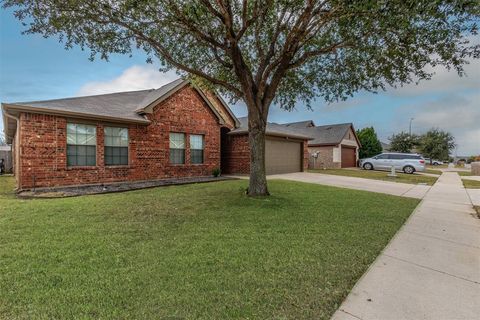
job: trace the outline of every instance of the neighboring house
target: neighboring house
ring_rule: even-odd
[[[11,146],[9,145],[0,145],[0,159],[4,159],[5,165],[5,171],[8,173],[12,172],[12,166],[13,168],[12,159],[12,155]]]
[[[382,152],[386,152],[390,151],[390,144],[382,142],[380,142],[382,148]]]
[[[13,143],[14,172],[19,190],[43,187],[96,184],[184,177],[209,176],[214,168],[222,168],[224,173],[248,173],[249,153],[245,123],[238,121],[220,96],[201,90],[187,81],[179,79],[157,89],[42,101],[2,104],[4,127],[7,143]],[[269,137],[267,144],[267,154],[273,154],[267,160],[267,172],[302,171],[306,166],[306,146],[308,137],[302,134],[292,135],[291,131],[279,132],[266,130]],[[291,159],[299,157],[300,165],[290,165]],[[299,148],[281,148],[295,142]]]
[[[307,140],[312,139],[308,136],[297,131],[276,123],[268,123],[266,129],[265,156],[266,174],[274,174],[303,171],[308,167],[308,160],[309,156],[307,146]],[[222,142],[228,151],[224,153],[222,160],[222,169],[224,172],[237,173],[248,173],[250,169],[250,157],[248,139],[248,119],[245,117],[239,119],[241,125],[225,136],[226,140]]]
[[[292,129],[300,133],[314,138],[308,141],[309,163],[309,168],[321,169],[328,168],[337,168],[356,167],[358,162],[358,152],[361,145],[352,123],[337,124],[329,125],[316,126],[312,120],[307,121],[284,124],[285,127]]]

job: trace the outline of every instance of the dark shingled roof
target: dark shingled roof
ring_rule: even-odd
[[[313,139],[311,135],[304,134],[295,129],[286,126],[282,124],[272,123],[267,123],[266,134],[272,136],[277,136],[295,138],[304,140],[308,140]],[[239,127],[231,131],[229,134],[244,134],[248,133],[248,117],[238,118],[240,125]]]
[[[189,83],[189,80],[177,79],[157,89],[153,89],[136,91],[77,97],[50,100],[8,103],[1,104],[8,108],[23,111],[60,114],[70,116],[76,116],[94,118],[99,118],[114,121],[119,121],[149,123],[149,121],[142,115],[147,113],[147,107],[151,107],[154,103],[158,103]],[[221,100],[225,107],[235,121],[236,120],[234,116],[227,105]],[[204,94],[200,92],[202,96],[212,109],[214,109]],[[220,118],[216,110],[211,110]]]
[[[294,128],[298,128],[303,129],[301,128],[315,127],[313,120],[305,120],[307,121],[294,122],[285,124],[285,126]]]
[[[182,79],[178,79],[176,80],[171,82],[155,90],[151,90],[145,97],[143,100],[139,101],[139,103],[137,107],[137,112],[141,111],[143,109],[170,92],[173,89],[179,85],[188,83],[188,81]]]
[[[109,118],[115,118],[143,122],[149,122],[135,111],[139,108],[141,102],[156,89],[145,90],[107,94],[79,97],[50,100],[24,102],[8,103],[8,105],[15,107],[28,107],[34,109],[38,109],[39,113],[48,111],[62,113],[70,113],[87,115]]]
[[[116,122],[130,122],[147,124],[151,122],[143,115],[149,112],[154,103],[158,103],[169,97],[173,93],[191,83],[187,80],[181,79],[177,79],[157,89],[153,89],[97,95],[48,100],[8,103],[2,103],[2,112],[14,116],[18,116],[19,112],[30,112],[54,114],[65,116]],[[11,141],[16,130],[15,119],[8,117],[4,117],[4,131],[7,137],[7,141]],[[202,97],[222,123],[224,120],[202,91],[194,86]],[[221,103],[237,124],[237,119],[231,111],[226,103],[218,96]]]
[[[352,128],[352,123],[348,123],[328,125],[319,126],[311,127],[305,125],[310,121],[305,121],[301,122],[284,124],[285,127],[292,129],[301,134],[306,135],[313,137],[313,139],[309,141],[308,145],[336,145],[340,143],[343,139],[348,131],[351,126]]]

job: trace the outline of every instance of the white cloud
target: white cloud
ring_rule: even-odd
[[[447,70],[444,66],[439,66],[435,68],[428,68],[425,70],[429,72],[434,71],[435,73],[430,80],[421,81],[418,85],[412,83],[396,89],[389,89],[388,93],[395,96],[417,96],[428,95],[438,93],[444,94],[449,92],[454,93],[460,90],[476,89],[480,88],[480,59],[470,60],[468,64],[464,66],[465,74],[461,78],[455,70]]]
[[[480,105],[479,107],[480,95],[479,91],[471,94],[455,94],[421,103],[417,103],[399,108],[398,112],[402,114],[405,113],[411,115],[414,119],[413,124],[414,132],[420,134],[431,128],[438,128],[452,133],[455,137],[457,145],[457,153],[460,155],[467,155],[480,154]],[[393,127],[399,127],[406,125],[400,121],[394,121]],[[397,119],[404,119],[398,115]]]
[[[81,96],[127,91],[132,91],[146,89],[157,88],[180,77],[172,71],[165,73],[159,72],[153,65],[142,66],[136,65],[127,69],[118,77],[105,81],[91,82],[87,83],[81,87],[77,94]]]

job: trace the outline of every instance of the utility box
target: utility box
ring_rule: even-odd
[[[471,172],[473,175],[480,176],[480,162],[472,162],[471,165]]]

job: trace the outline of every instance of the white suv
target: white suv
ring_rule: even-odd
[[[425,171],[425,159],[421,155],[408,153],[383,153],[378,155],[371,158],[360,159],[360,167],[367,170],[391,170],[391,167],[394,166],[396,170],[406,172],[404,173],[412,174],[417,171],[421,172]]]

